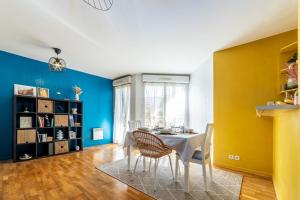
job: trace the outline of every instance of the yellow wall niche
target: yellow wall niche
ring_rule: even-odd
[[[274,185],[278,200],[300,200],[300,110],[296,110],[298,111],[294,111],[282,114],[274,119],[274,151],[273,174],[273,179]],[[298,4],[298,30],[300,27],[300,4]],[[300,83],[300,77],[298,74],[298,83]],[[298,43],[298,55],[299,53],[299,41]],[[298,38],[300,38],[300,34],[298,31]]]

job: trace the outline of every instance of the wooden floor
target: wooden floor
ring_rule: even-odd
[[[96,169],[95,166],[104,163],[124,158],[124,152],[121,147],[114,145],[105,145],[100,147],[95,147],[79,152],[35,160],[17,163],[0,163],[0,200],[17,200],[21,199],[32,200],[54,199],[64,200],[89,199],[110,200],[141,199],[146,200],[151,198],[144,194],[120,182]],[[241,196],[242,200],[270,200],[275,198],[272,182],[255,176],[245,174],[242,187]]]

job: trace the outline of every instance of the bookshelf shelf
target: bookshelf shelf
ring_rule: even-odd
[[[78,101],[62,100],[47,98],[32,97],[16,95],[14,97],[13,121],[14,125],[13,134],[14,138],[13,153],[14,162],[25,161],[20,159],[25,153],[33,157],[29,160],[40,158],[77,151],[83,149],[83,140],[82,142],[83,130],[82,125],[83,121],[83,102]],[[21,133],[26,135],[30,130],[31,135],[30,142],[24,143],[20,143]],[[26,128],[19,128],[24,127],[24,119],[20,120],[21,117],[27,117],[27,123]],[[63,139],[59,140],[59,133],[63,134]],[[70,139],[69,134],[73,134],[72,137],[77,136],[75,139]],[[74,108],[79,114],[73,114]],[[72,126],[78,122],[81,126]],[[63,126],[54,126],[59,124]],[[65,121],[61,121],[63,117]],[[61,116],[65,114],[65,117]]]
[[[68,141],[70,139],[63,139],[59,140],[54,140],[55,142],[64,141]]]
[[[37,114],[34,112],[17,112],[17,114]]]
[[[36,144],[35,142],[33,143],[28,143],[16,144],[19,146],[23,145],[27,145]]]
[[[38,144],[42,144],[53,143],[53,141],[48,141],[44,142],[38,142]]]
[[[16,130],[27,130],[36,129],[36,127],[33,127],[29,128],[16,128]]]

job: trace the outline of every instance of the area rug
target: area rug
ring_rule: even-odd
[[[184,184],[183,173],[183,166],[180,167],[181,171],[177,182],[173,181],[169,164],[167,159],[160,161],[157,174],[158,182],[157,190],[154,191],[153,167],[149,170],[149,163],[147,162],[147,169],[144,173],[142,161],[139,164],[135,174],[131,171],[127,171],[127,158],[110,163],[104,164],[100,166],[96,166],[96,168],[105,173],[138,190],[147,194],[155,199],[164,200],[238,200],[239,198],[242,181],[243,176],[218,169],[213,169],[213,181],[211,181],[208,173],[208,191],[204,192],[204,186],[202,172],[202,166],[200,165],[191,163],[190,168],[190,193],[185,193],[183,189]],[[133,165],[135,160],[132,160]],[[154,166],[152,161],[152,167]]]

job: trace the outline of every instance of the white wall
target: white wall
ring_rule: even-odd
[[[213,55],[211,55],[203,62],[195,72],[191,74],[191,79],[189,91],[189,127],[193,128],[196,132],[205,132],[206,123],[213,122]]]

